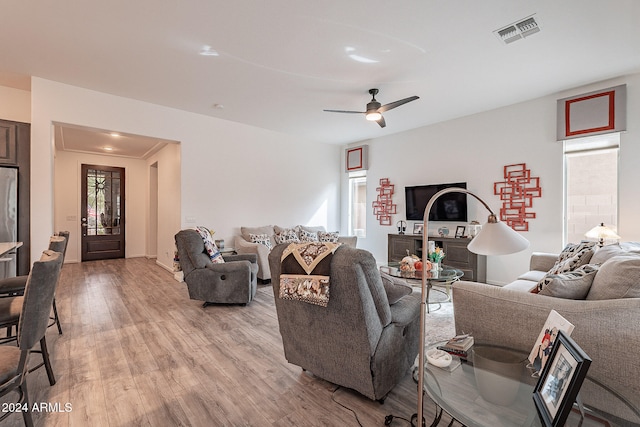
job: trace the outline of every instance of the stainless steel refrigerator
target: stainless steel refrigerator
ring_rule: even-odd
[[[18,168],[0,167],[0,242],[13,242],[17,240],[18,199],[17,197],[18,181]],[[15,250],[0,257],[0,278],[11,277],[16,276],[16,255]]]

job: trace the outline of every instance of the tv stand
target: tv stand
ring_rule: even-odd
[[[461,280],[473,281],[486,283],[486,256],[475,254],[469,251],[467,247],[471,240],[467,238],[458,238],[429,236],[427,240],[435,242],[436,246],[441,247],[445,253],[444,264],[461,270],[465,273]],[[400,262],[407,254],[407,250],[410,254],[414,254],[423,259],[423,235],[401,234],[388,234],[388,262]]]

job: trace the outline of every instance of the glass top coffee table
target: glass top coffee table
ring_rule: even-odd
[[[425,391],[437,405],[436,418],[432,425],[437,425],[442,416],[442,411],[448,413],[451,417],[467,427],[522,426],[541,426],[541,422],[536,410],[532,396],[537,380],[526,367],[528,354],[496,346],[477,346],[472,346],[514,354],[509,364],[519,365],[520,374],[510,378],[506,375],[495,376],[496,369],[495,365],[488,366],[484,363],[470,351],[468,361],[462,363],[456,356],[452,365],[460,365],[450,370],[436,367],[426,363],[424,383]],[[632,417],[630,423],[615,416],[585,407],[585,411],[583,420],[576,406],[572,412],[565,426],[616,426],[637,425],[640,421],[640,412],[616,393],[587,376],[583,385],[582,390],[586,387],[597,390],[604,400],[616,400],[618,404],[626,405],[626,417]],[[434,348],[443,342],[429,347]]]
[[[447,299],[441,302],[445,302],[450,301],[450,287],[452,283],[460,279],[465,274],[462,270],[444,265],[442,265],[440,269],[436,271],[427,271],[427,282],[426,299],[429,304],[439,304],[440,302],[429,302],[430,291],[434,283],[438,283],[444,286]],[[408,284],[414,287],[420,287],[422,279],[422,270],[408,271],[404,271],[400,269],[400,263],[390,263],[380,267],[380,271],[394,277],[406,279]],[[433,290],[441,292],[438,288]],[[427,305],[427,311],[429,311],[429,305]]]

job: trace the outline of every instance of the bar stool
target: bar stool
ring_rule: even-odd
[[[19,296],[23,294],[28,276],[27,275],[23,275],[0,280],[0,298]],[[70,233],[67,231],[60,231],[57,235],[51,236],[48,249],[53,251],[62,253],[63,261],[66,254],[66,250]],[[62,330],[57,310],[56,302],[54,297],[52,305],[54,315],[51,322],[48,326],[58,325],[57,326],[59,334],[62,335]],[[8,338],[10,335],[9,330],[7,336]]]
[[[49,320],[47,307],[51,307],[62,264],[62,253],[46,250],[39,261],[35,262],[28,277],[23,296],[13,297],[21,302],[21,308],[19,316],[18,347],[8,346],[0,346],[0,398],[14,391],[18,392],[20,406],[28,409],[22,412],[25,425],[29,427],[33,426],[28,395],[26,378],[29,372],[28,365],[31,353],[37,351],[33,349],[39,341],[43,358],[43,364],[47,367],[50,383],[55,385],[55,379],[51,370],[46,344],[45,335]],[[1,422],[13,412],[7,412],[0,417]]]

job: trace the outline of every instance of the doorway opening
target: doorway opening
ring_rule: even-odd
[[[83,217],[88,224],[92,212],[96,227],[94,235],[106,239],[115,239],[117,231],[127,241],[111,242],[112,247],[107,249],[125,248],[124,258],[144,257],[155,259],[157,264],[170,271],[173,267],[174,235],[180,228],[180,215],[181,145],[178,141],[127,133],[117,130],[100,129],[65,123],[53,123],[55,148],[54,167],[54,230],[67,230],[71,232],[67,250],[66,263],[80,262],[86,259],[81,252],[92,252],[82,241],[84,232]],[[104,209],[104,226],[99,211],[91,212],[82,206],[83,165],[99,165],[111,168],[123,168],[126,172],[126,197],[121,191],[120,198],[126,202],[126,210],[121,206],[119,216]]]

